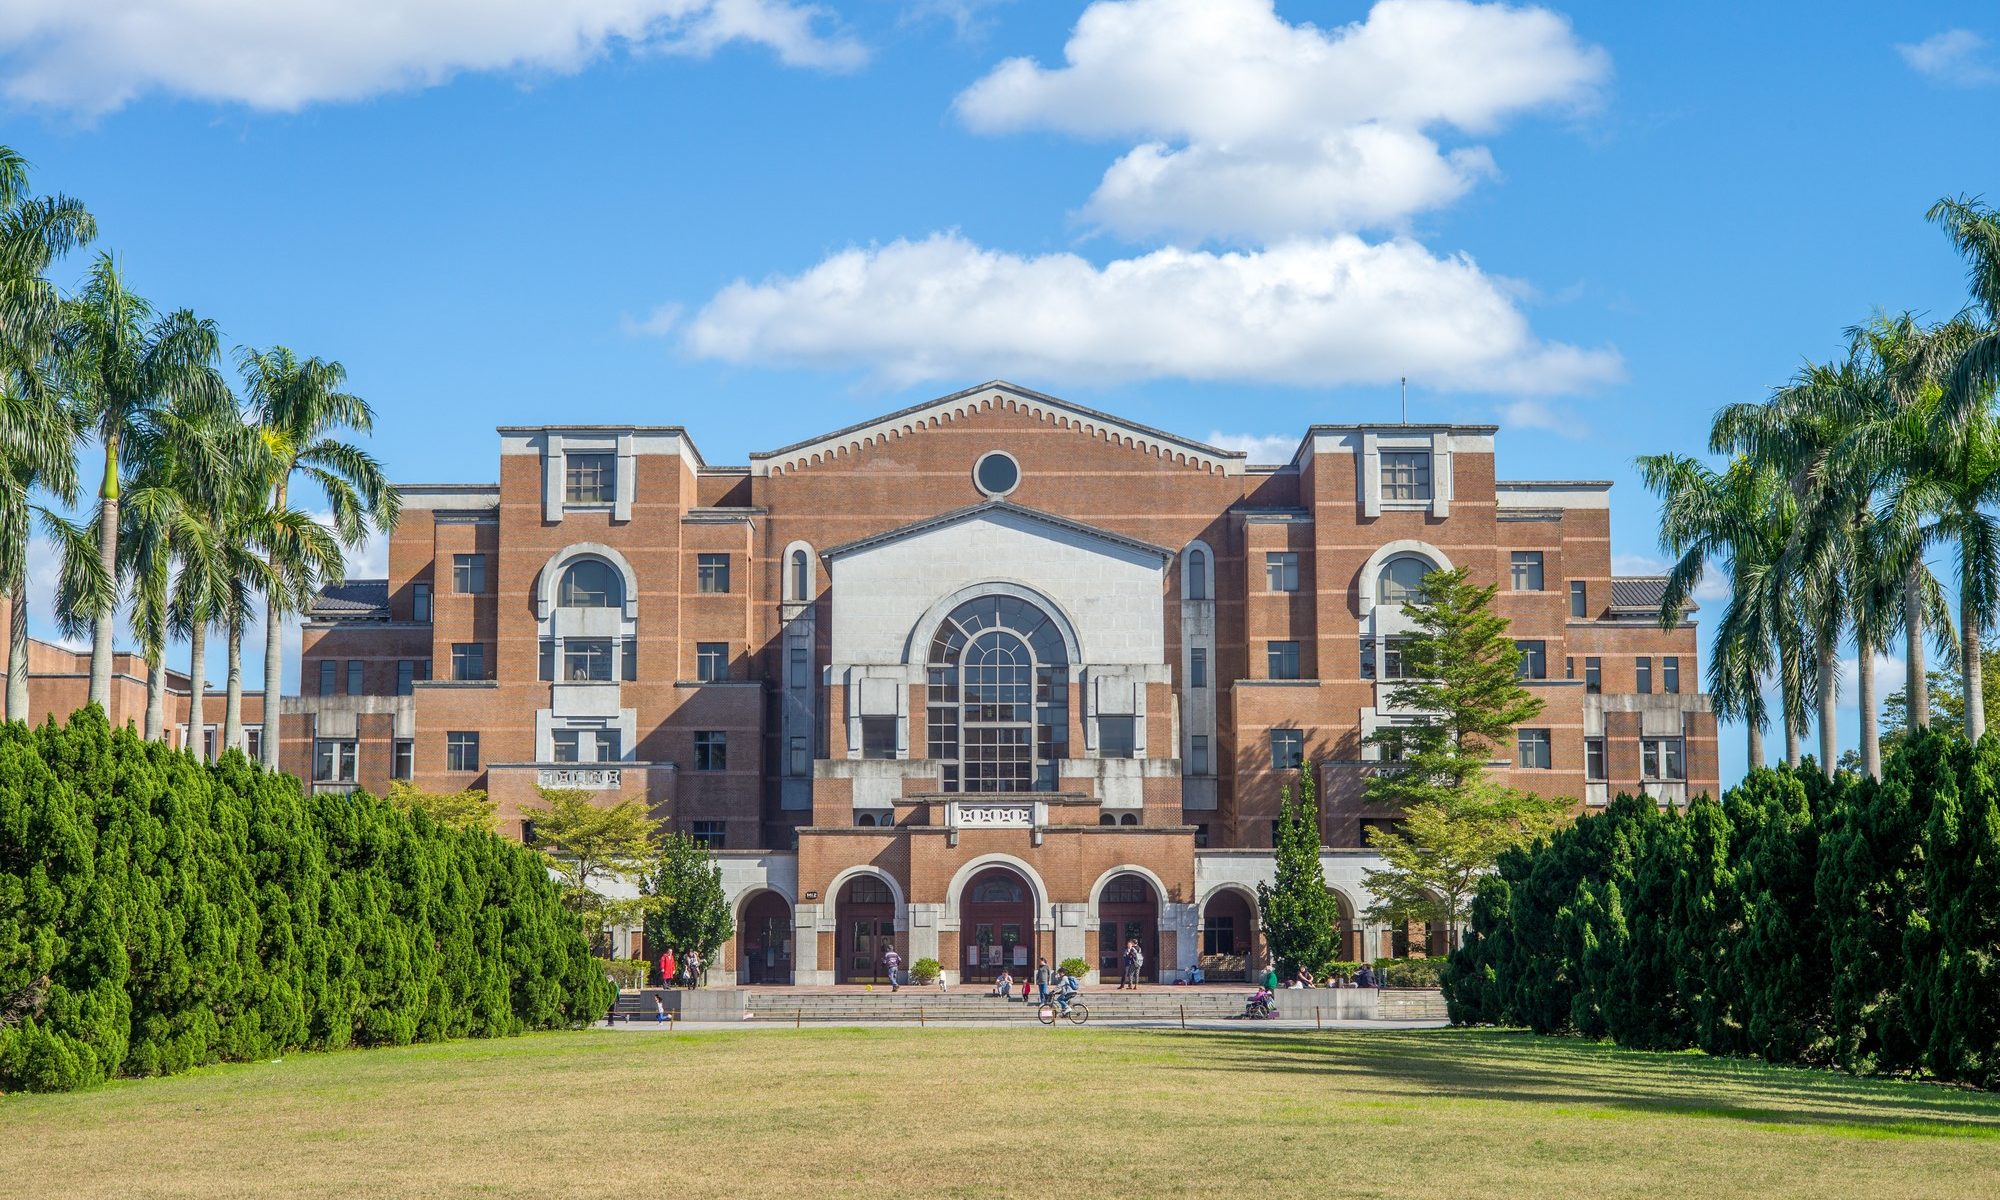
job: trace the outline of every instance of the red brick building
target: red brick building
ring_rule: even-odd
[[[888,944],[975,979],[1049,955],[1111,964],[1128,936],[1147,948],[1147,975],[1168,979],[1197,960],[1226,973],[1254,953],[1254,882],[1267,877],[1282,785],[1302,762],[1320,772],[1328,881],[1345,907],[1350,954],[1388,952],[1401,941],[1364,919],[1365,829],[1395,816],[1362,803],[1373,729],[1415,717],[1391,706],[1407,591],[1428,569],[1462,566],[1500,592],[1544,711],[1498,773],[1510,784],[1595,805],[1620,788],[1677,800],[1717,786],[1714,716],[1701,693],[1693,627],[1657,627],[1661,580],[1611,576],[1608,483],[1501,480],[1492,425],[1313,425],[1278,466],[997,381],[728,465],[708,464],[681,426],[502,427],[497,483],[406,485],[386,580],[351,581],[322,595],[304,630],[302,697],[284,703],[282,760],[316,788],[488,788],[512,832],[538,786],[575,786],[637,799],[721,852],[742,930],[725,966],[746,982],[868,979]]]

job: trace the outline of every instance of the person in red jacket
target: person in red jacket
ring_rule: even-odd
[[[669,946],[662,953],[659,960],[660,982],[660,987],[672,987],[677,969],[677,964],[673,949]]]

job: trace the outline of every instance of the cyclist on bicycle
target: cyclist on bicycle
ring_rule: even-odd
[[[1080,984],[1073,974],[1063,971],[1060,975],[1053,998],[1056,1005],[1058,1015],[1067,1017],[1070,1003],[1080,990]]]

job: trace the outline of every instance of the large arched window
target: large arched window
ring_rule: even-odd
[[[1055,789],[1057,762],[1066,755],[1068,728],[1068,662],[1061,631],[1039,607],[1013,596],[988,596],[969,601],[953,610],[939,626],[928,654],[929,757],[940,764],[943,789],[952,792],[1012,792]]]
[[[1197,548],[1187,551],[1185,569],[1184,598],[1190,600],[1205,600],[1210,598],[1208,566],[1208,556],[1205,550]]]
[[[1377,587],[1377,603],[1384,605],[1400,605],[1421,601],[1423,578],[1437,569],[1435,565],[1419,555],[1404,554],[1391,559],[1381,567]]]
[[[568,608],[617,608],[623,605],[623,582],[618,572],[607,562],[593,557],[576,560],[567,568],[561,578],[558,591],[558,606]]]

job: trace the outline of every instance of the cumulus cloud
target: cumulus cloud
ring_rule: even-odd
[[[1300,436],[1287,434],[1265,435],[1226,433],[1218,430],[1210,433],[1205,440],[1217,448],[1242,451],[1246,454],[1248,462],[1254,464],[1282,464],[1290,461],[1300,445]]]
[[[1162,378],[1231,379],[1318,385],[1382,382],[1417,370],[1434,386],[1526,393],[1571,391],[1618,377],[1621,367],[1616,352],[1539,341],[1502,283],[1484,275],[1467,256],[1438,257],[1408,239],[1372,244],[1352,235],[1286,242],[1259,251],[1221,254],[1168,248],[1099,266],[1073,254],[1017,255],[985,249],[952,232],[839,252],[800,274],[726,286],[685,325],[682,344],[694,355],[726,361],[837,368],[866,367],[890,384],[1014,374],[1117,381]]]
[[[1499,411],[1500,420],[1504,428],[1519,429],[1537,429],[1571,439],[1581,439],[1589,436],[1590,430],[1587,424],[1572,414],[1535,399],[1522,398],[1503,405]]]
[[[1146,139],[1114,163],[1084,210],[1087,216],[1120,233],[1269,240],[1287,234],[1380,228],[1456,199],[1495,167],[1484,146],[1444,150],[1426,131],[1486,135],[1524,111],[1587,106],[1610,74],[1607,54],[1578,40],[1566,19],[1548,10],[1454,0],[1380,0],[1363,21],[1325,30],[1279,18],[1272,0],[1099,0],[1082,13],[1064,49],[1064,66],[1049,68],[1027,58],[1008,59],[959,95],[955,107],[968,127],[989,134],[1043,128],[1082,137]]]
[[[795,0],[285,0],[93,0],[84,4],[48,0],[0,0],[0,60],[5,66],[4,95],[16,102],[94,113],[111,111],[142,95],[158,93],[288,112],[320,101],[342,101],[439,84],[461,73],[500,70],[567,74],[617,51],[705,56],[736,41],[766,47],[788,65],[833,70],[855,69],[868,58],[863,45],[832,28],[822,8]]]
[[[1996,67],[1984,37],[1967,29],[1951,29],[1915,43],[1897,45],[1896,49],[1906,64],[1918,73],[1947,84],[1966,87],[1988,86],[2000,82],[2000,67]]]

